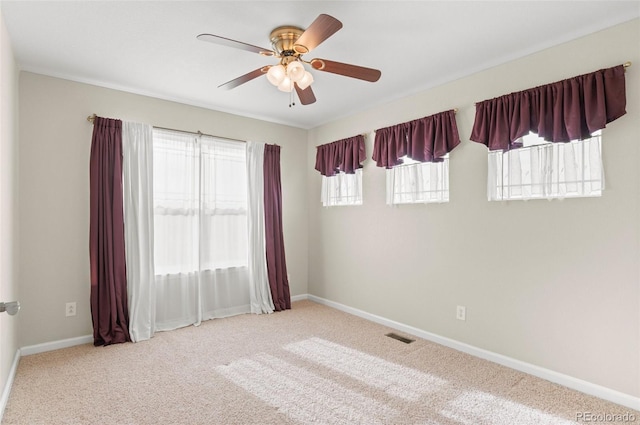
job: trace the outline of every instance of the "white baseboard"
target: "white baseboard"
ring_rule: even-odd
[[[640,398],[605,387],[515,359],[432,333],[351,307],[313,295],[309,294],[304,296],[296,296],[297,300],[307,299],[368,320],[454,349],[525,373],[544,379],[593,396],[636,410],[640,410]]]
[[[0,424],[2,421],[3,415],[8,401],[12,386],[16,373],[20,358],[20,350],[18,349],[15,354],[14,359],[5,384],[0,401]]]
[[[93,343],[94,340],[92,335],[87,335],[85,336],[77,337],[61,340],[48,342],[29,346],[22,347],[20,350],[21,355],[23,356],[41,353],[60,349],[89,343]]]
[[[88,343],[93,343],[93,336],[91,335],[72,338],[23,347],[17,350],[5,385],[0,400],[0,423],[2,422],[2,418],[7,404],[19,362],[21,356],[36,354],[55,350]]]
[[[365,319],[457,350],[558,384],[635,410],[640,410],[640,398],[611,389],[528,363],[432,333],[398,322],[310,294],[291,296],[291,302],[309,300]],[[84,336],[23,347],[17,351],[0,401],[0,423],[5,409],[20,357],[93,342],[93,335]]]
[[[292,303],[293,302],[304,300],[307,300],[309,296],[306,294],[302,294],[304,295],[300,295],[292,296],[290,298]]]

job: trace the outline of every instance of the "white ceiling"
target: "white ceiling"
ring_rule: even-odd
[[[308,129],[371,107],[388,102],[640,16],[640,1],[340,1],[86,1],[22,1],[0,0],[0,6],[20,68],[24,70],[156,97]],[[320,13],[330,14],[344,23],[342,28],[304,58],[322,58],[380,69],[383,77],[373,83],[313,70],[315,81],[312,87],[318,101],[312,105],[289,107],[289,94],[276,90],[263,76],[229,91],[216,88],[223,83],[276,60],[253,53],[196,40],[199,33],[210,33],[270,49],[269,34],[274,27],[292,24],[306,29]]]

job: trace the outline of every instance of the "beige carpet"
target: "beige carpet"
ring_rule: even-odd
[[[640,423],[640,413],[456,351],[424,340],[406,344],[385,336],[391,329],[309,301],[294,302],[292,310],[268,315],[245,315],[205,322],[201,326],[159,333],[148,342],[100,347],[85,345],[21,358],[2,424],[101,424],[379,424],[558,425],[587,422],[586,417],[614,419],[632,415]]]

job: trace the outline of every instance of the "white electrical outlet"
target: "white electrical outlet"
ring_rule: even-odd
[[[76,302],[68,302],[70,303],[66,303],[66,306],[65,313],[67,317],[76,315]]]
[[[456,318],[459,320],[465,321],[466,319],[466,307],[464,306],[457,306],[456,313]]]

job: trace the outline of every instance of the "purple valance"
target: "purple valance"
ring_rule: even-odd
[[[325,176],[333,176],[340,172],[348,174],[354,174],[356,169],[362,168],[362,163],[366,157],[365,151],[364,136],[359,135],[330,143],[318,146],[317,149],[315,169]]]
[[[487,100],[476,104],[476,116],[470,140],[484,144],[491,150],[508,150],[521,147],[517,140],[530,132],[536,133],[549,142],[566,142],[588,138],[595,132],[626,113],[625,73],[623,64],[580,76]]]
[[[459,135],[455,119],[455,110],[450,110],[441,113],[404,123],[376,130],[373,157],[379,167],[391,168],[402,163],[402,159],[405,155],[414,160],[422,162],[440,162],[444,156],[455,148],[460,142]]]

